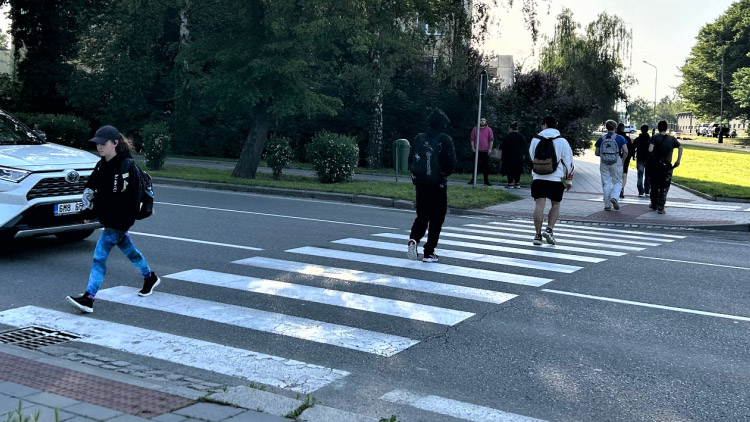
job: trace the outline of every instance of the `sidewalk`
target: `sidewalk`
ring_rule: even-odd
[[[575,157],[575,177],[573,189],[565,194],[560,213],[561,220],[599,224],[672,226],[745,231],[750,231],[750,201],[711,201],[674,184],[670,188],[666,207],[667,213],[660,215],[648,209],[649,197],[638,197],[637,186],[637,172],[634,168],[629,171],[625,192],[627,198],[620,200],[621,207],[619,211],[605,212],[603,208],[598,158],[589,150],[583,156]],[[244,185],[241,190],[270,194],[276,193],[371,204],[404,208],[414,208],[410,201],[394,201],[381,198],[363,198],[356,195],[329,193],[314,194],[302,192],[292,192],[283,189],[263,188],[251,189]],[[521,200],[469,211],[474,213],[523,218],[533,218],[534,202],[530,195],[530,190],[528,186],[521,189],[511,189],[512,193],[521,196]],[[234,163],[180,158],[168,158],[168,164],[230,170],[234,169]],[[394,175],[358,173],[353,178],[360,180],[395,181]],[[210,187],[207,183],[158,179],[157,183]],[[301,169],[285,169],[283,173],[314,177],[314,171]],[[490,178],[495,184],[491,189],[505,189],[499,175],[495,175]],[[410,183],[410,178],[399,175],[399,182]],[[258,172],[271,173],[270,168],[258,167]],[[464,181],[449,181],[450,185],[465,185]],[[465,214],[466,210],[450,210],[455,214]]]
[[[77,422],[99,421],[120,422],[154,421],[163,422],[221,421],[244,422],[289,422],[295,420],[283,416],[296,412],[299,421],[318,422],[377,422],[377,419],[338,410],[317,404],[305,410],[304,401],[243,386],[223,386],[120,361],[62,346],[45,346],[40,349],[45,352],[0,343],[0,421]],[[184,378],[190,383],[190,389],[181,382]],[[19,403],[21,407],[20,419],[18,413]],[[33,419],[38,411],[39,419]]]

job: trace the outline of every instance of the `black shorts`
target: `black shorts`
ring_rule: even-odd
[[[565,188],[561,181],[533,180],[531,186],[531,194],[534,199],[547,198],[556,202],[561,202]]]
[[[623,165],[623,173],[626,174],[628,173],[628,171],[630,163],[630,159],[626,159],[628,160],[624,160]]]

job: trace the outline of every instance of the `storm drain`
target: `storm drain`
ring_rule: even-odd
[[[0,333],[0,343],[10,344],[33,350],[43,346],[56,345],[76,340],[81,338],[81,336],[61,331],[38,326],[32,326],[3,332]]]

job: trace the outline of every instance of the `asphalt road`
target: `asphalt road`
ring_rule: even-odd
[[[268,384],[268,390],[294,396],[292,391],[311,392],[321,404],[379,417],[395,414],[404,422],[507,421],[687,421],[750,420],[750,239],[748,235],[694,231],[572,227],[558,227],[558,249],[533,247],[529,223],[479,217],[448,216],[439,249],[440,265],[405,262],[405,239],[415,214],[410,211],[319,201],[157,185],[156,215],[134,226],[131,237],[163,280],[156,293],[137,306],[117,299],[114,288],[127,287],[128,298],[140,287],[141,278],[119,251],[113,251],[93,315],[80,317],[63,299],[84,290],[98,233],[78,243],[60,243],[53,238],[31,239],[6,248],[0,256],[0,328],[9,328],[2,316],[29,305],[75,318],[74,326],[83,329],[91,321],[144,329],[329,368],[336,377],[313,387],[260,381],[250,376],[209,369],[205,362],[150,357],[100,345],[74,342],[75,347],[227,385]],[[234,322],[248,308],[332,324],[333,336],[317,341],[321,327],[304,331],[291,323],[290,334],[248,328]],[[363,283],[362,274],[350,271],[335,277],[323,266],[380,274],[382,279]],[[372,353],[374,338],[395,342]],[[343,326],[363,330],[350,335],[334,334]],[[469,287],[483,291],[451,290],[451,286]],[[207,350],[202,360],[221,359]],[[563,256],[533,256],[539,250]],[[566,251],[564,246],[593,250]],[[345,337],[348,345],[332,344]],[[234,262],[251,258],[250,265]]]

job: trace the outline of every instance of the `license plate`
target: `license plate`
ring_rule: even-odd
[[[54,205],[54,215],[63,215],[80,213],[84,208],[82,202],[72,202],[68,203],[62,203]]]

